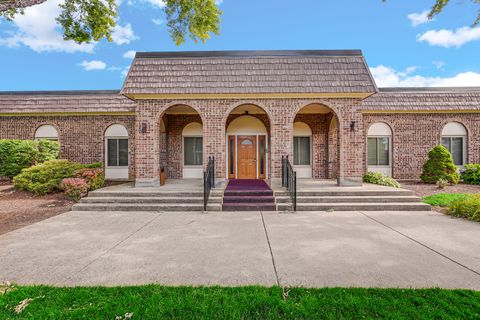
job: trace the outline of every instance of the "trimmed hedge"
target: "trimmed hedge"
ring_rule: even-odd
[[[464,182],[464,183],[469,184],[476,185],[480,185],[480,164],[465,164],[464,169],[461,174],[461,177]]]
[[[378,172],[367,172],[363,177],[363,182],[375,184],[380,185],[388,186],[396,188],[400,188],[401,187],[399,183],[394,179],[388,176]]]
[[[454,163],[453,159],[449,151],[443,146],[437,145],[429,151],[428,155],[428,159],[424,165],[422,173],[420,178],[423,182],[427,183],[434,184],[440,179],[444,179],[450,183],[457,184],[460,178],[457,172],[457,168]]]
[[[13,183],[15,187],[24,190],[29,191],[37,195],[44,195],[53,192],[62,190],[61,185],[61,181],[66,178],[71,178],[76,177],[79,172],[83,169],[88,168],[96,173],[93,188],[100,188],[104,183],[103,172],[95,168],[101,167],[101,163],[97,163],[86,165],[76,163],[65,160],[51,160],[29,168],[23,169],[21,173],[13,178]]]
[[[58,157],[60,147],[59,143],[55,141],[43,140],[38,141],[30,140],[8,140],[2,139],[0,142],[0,176],[12,178],[20,173],[22,169],[30,167],[35,164],[54,159]]]

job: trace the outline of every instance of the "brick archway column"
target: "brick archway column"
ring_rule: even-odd
[[[270,138],[270,150],[271,158],[270,169],[271,179],[281,179],[282,164],[281,160],[283,156],[288,156],[293,165],[293,120],[292,115],[286,112],[286,111],[290,109],[292,105],[292,101],[286,100],[274,100],[267,103],[269,107],[271,116],[270,123],[271,121]]]
[[[135,187],[159,187],[160,161],[160,154],[159,149],[160,143],[159,120],[159,116],[166,108],[162,106],[157,102],[148,100],[137,101],[135,125],[136,137],[135,156],[136,174]]]
[[[341,119],[339,125],[339,156],[338,185],[343,186],[357,186],[362,185],[362,179],[364,171],[364,159],[365,141],[363,131],[363,118],[360,109],[360,101],[354,100],[346,101],[341,108]]]

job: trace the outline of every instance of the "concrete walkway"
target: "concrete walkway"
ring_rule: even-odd
[[[315,212],[287,214],[253,212],[208,214],[194,213],[124,213],[70,212],[0,236],[0,280],[7,280],[21,284],[82,285],[125,285],[155,283],[170,285],[246,285],[250,284],[317,287],[330,286],[395,287],[435,287],[480,289],[480,224],[452,218],[433,212]]]

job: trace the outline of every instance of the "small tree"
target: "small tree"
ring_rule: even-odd
[[[444,147],[440,145],[437,145],[429,151],[428,155],[428,159],[423,167],[423,171],[421,176],[421,180],[426,183],[437,183],[438,180],[442,179],[447,181],[450,183],[457,184],[459,181],[459,175],[457,172],[457,168],[454,163],[453,159],[449,151]]]

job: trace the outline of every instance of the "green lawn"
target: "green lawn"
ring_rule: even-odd
[[[401,289],[347,289],[337,288],[314,289],[294,288],[286,292],[278,287],[243,287],[233,288],[211,287],[166,287],[155,285],[127,287],[56,288],[43,286],[33,287],[18,287],[4,295],[0,295],[0,319],[113,319],[117,316],[133,313],[132,319],[374,319],[480,319],[480,292],[460,290],[427,289],[423,290]],[[25,298],[35,299],[19,315],[15,314],[13,310]]]
[[[468,195],[467,194],[459,193],[440,193],[432,195],[424,197],[423,198],[423,202],[434,206],[449,207],[453,200],[466,199]]]

